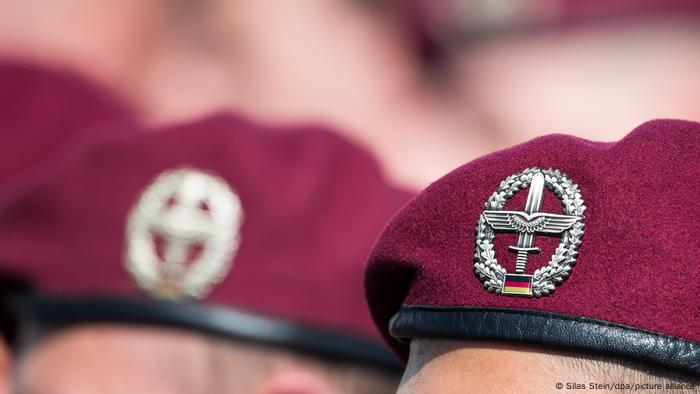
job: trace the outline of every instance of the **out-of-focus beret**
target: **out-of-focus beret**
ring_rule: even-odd
[[[124,104],[110,94],[72,74],[21,63],[0,62],[0,128],[4,140],[0,147],[0,187],[20,179],[25,173],[43,165],[81,138],[91,138],[90,135],[134,129],[134,117]]]
[[[374,240],[388,219],[410,195],[385,183],[374,160],[364,151],[328,131],[312,127],[264,128],[235,117],[220,115],[202,121],[147,133],[95,139],[61,157],[55,164],[0,201],[0,269],[5,275],[30,284],[32,291],[9,297],[11,316],[36,315],[45,320],[59,322],[106,321],[163,324],[303,350],[325,356],[389,366],[398,364],[380,339],[367,310],[362,285],[364,263]]]
[[[374,319],[392,346],[405,358],[410,338],[447,338],[469,340],[491,340],[564,348],[629,358],[700,375],[700,281],[700,259],[697,252],[700,221],[698,216],[700,161],[700,124],[686,121],[658,120],[643,124],[617,143],[593,142],[565,135],[548,135],[471,161],[433,183],[400,211],[383,232],[373,250],[366,271],[366,292]]]

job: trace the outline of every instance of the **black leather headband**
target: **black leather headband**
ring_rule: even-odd
[[[498,308],[414,306],[404,305],[393,317],[390,322],[390,334],[400,340],[416,338],[470,339],[506,341],[590,352],[615,357],[623,357],[700,376],[700,343],[638,329],[620,324],[589,318],[531,310],[518,310]]]
[[[125,324],[145,324],[190,329],[208,334],[255,342],[269,346],[278,346],[311,354],[333,360],[373,365],[391,371],[400,371],[402,367],[396,357],[383,345],[351,334],[301,325],[295,323],[228,308],[189,303],[119,298],[110,296],[69,298],[60,298],[35,295],[22,295],[10,298],[8,303],[11,318],[21,321],[25,319],[34,319],[57,326],[71,325],[88,322],[105,322]]]

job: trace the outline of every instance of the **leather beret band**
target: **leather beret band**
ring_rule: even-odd
[[[279,347],[295,350],[332,360],[354,362],[364,365],[370,364],[391,371],[400,371],[402,367],[397,358],[388,352],[383,345],[347,333],[315,328],[234,309],[189,303],[148,300],[138,300],[108,296],[71,298],[61,298],[22,294],[24,295],[11,297],[7,306],[12,319],[18,321],[35,319],[50,326],[62,327],[86,322],[132,324],[144,324],[175,328],[189,329],[212,335],[258,343],[266,346]]]
[[[469,339],[505,341],[582,351],[614,357],[622,357],[700,376],[700,344],[672,336],[650,332],[615,323],[595,319],[555,313],[530,310],[475,307],[446,307],[405,305],[391,318],[389,331],[392,336],[400,340],[415,338]]]

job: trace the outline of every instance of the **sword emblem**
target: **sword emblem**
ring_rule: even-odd
[[[547,295],[565,278],[575,262],[578,246],[583,233],[583,213],[585,209],[577,186],[558,170],[542,170],[533,168],[510,177],[503,182],[501,188],[490,198],[482,215],[477,230],[477,253],[475,259],[475,268],[481,279],[491,279],[484,282],[487,289],[496,293],[535,296]],[[567,259],[566,272],[557,277],[543,277],[543,269],[538,270],[532,275],[526,274],[530,254],[539,253],[541,249],[535,245],[536,235],[562,235],[562,243],[573,243],[574,248],[564,249],[561,244],[550,263],[550,271],[559,269],[562,259]],[[491,242],[497,232],[514,232],[519,234],[517,245],[508,246],[510,251],[517,253],[515,274],[509,274],[497,263]],[[551,190],[564,201],[564,214],[540,212],[546,190]],[[507,197],[529,186],[528,197],[523,211],[511,211],[503,210]],[[563,237],[566,232],[570,237]]]

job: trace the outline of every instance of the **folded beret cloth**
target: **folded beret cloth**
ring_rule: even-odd
[[[548,135],[475,160],[460,167],[430,185],[398,213],[383,232],[370,257],[365,276],[366,295],[376,323],[397,353],[407,359],[410,338],[443,338],[505,341],[577,350],[633,359],[700,375],[700,260],[698,252],[699,219],[700,123],[674,120],[654,120],[640,126],[616,143],[593,142],[565,135]],[[530,298],[503,295],[508,283],[494,283],[517,270],[516,254],[508,249],[519,241],[519,233],[495,233],[492,251],[478,238],[479,224],[483,236],[487,210],[523,211],[530,193],[526,187],[510,195],[496,192],[500,189],[528,179],[524,176],[509,178],[516,174],[531,174],[544,171],[548,183],[541,211],[560,215],[568,204],[574,207],[576,233],[536,235],[534,243],[543,253],[530,255],[529,267],[523,279],[542,269],[568,270],[553,283],[537,289],[533,275]],[[552,177],[568,176],[570,191],[560,198],[550,189]],[[493,282],[481,269],[495,256],[503,269],[497,276],[492,269]],[[563,252],[566,260],[553,265],[547,262]],[[561,241],[571,249],[558,249]],[[534,218],[527,225],[535,225]]]
[[[3,142],[0,146],[0,187],[17,181],[26,173],[47,163],[64,149],[68,149],[76,140],[100,133],[117,132],[134,129],[135,121],[131,111],[117,99],[108,93],[73,74],[21,63],[0,61],[0,131],[3,137]]]
[[[332,133],[315,127],[266,128],[234,116],[220,115],[196,122],[145,133],[94,139],[70,151],[25,186],[0,200],[0,273],[31,285],[31,291],[8,297],[10,318],[34,313],[44,320],[61,322],[100,321],[150,323],[191,329],[300,350],[338,359],[373,363],[389,367],[399,364],[383,344],[367,310],[362,283],[364,265],[371,246],[385,223],[410,195],[385,183],[375,161],[364,151]],[[181,262],[182,282],[173,279],[171,284],[206,282],[210,290],[187,293],[159,294],[158,282],[166,274],[162,265],[181,240],[191,240],[189,261]],[[205,221],[212,221],[222,211],[226,225],[208,234]],[[220,238],[239,225],[239,231],[224,244]],[[208,198],[199,190],[205,185],[218,193]],[[143,234],[133,228],[145,220],[150,223]],[[242,214],[236,217],[236,225],[230,224],[239,203]],[[138,245],[145,246],[152,259],[147,260]],[[172,180],[185,179],[172,189]]]

